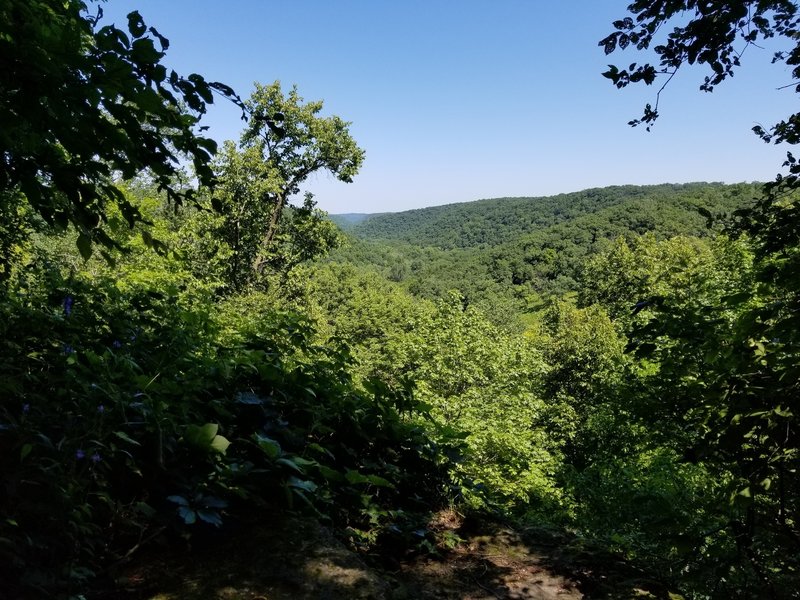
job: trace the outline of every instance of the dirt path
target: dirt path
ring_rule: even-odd
[[[523,541],[519,534],[509,529],[500,528],[490,533],[473,533],[441,560],[429,558],[420,558],[403,564],[397,578],[403,585],[403,595],[396,594],[391,598],[425,599],[493,600],[498,599],[531,600],[571,600],[585,597],[578,589],[577,582],[555,572],[547,556],[539,549],[531,547]]]
[[[378,567],[369,565],[357,554],[349,550],[326,529],[313,520],[295,517],[282,517],[243,526],[232,535],[211,537],[178,553],[167,548],[155,549],[113,575],[105,591],[86,596],[91,600],[313,600],[569,600],[581,598],[654,598],[666,596],[651,593],[634,579],[609,594],[596,584],[600,579],[572,553],[564,554],[563,548],[569,546],[569,540],[551,532],[517,531],[496,523],[476,522],[466,525],[451,513],[438,515],[433,527],[456,535],[461,541],[437,557],[421,556],[385,561]]]

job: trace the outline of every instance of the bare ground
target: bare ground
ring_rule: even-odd
[[[363,557],[344,546],[329,530],[312,519],[286,515],[245,524],[229,535],[215,534],[176,552],[174,543],[145,550],[135,560],[110,574],[105,589],[86,596],[92,600],[349,600],[569,600],[583,598],[676,598],[614,557],[581,545],[573,536],[544,529],[516,530],[501,524],[485,521],[465,521],[451,510],[436,514],[430,527],[452,543],[437,556]]]

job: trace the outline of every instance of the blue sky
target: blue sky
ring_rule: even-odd
[[[340,183],[327,174],[313,175],[306,185],[323,209],[333,213],[394,211],[492,197],[549,195],[608,185],[700,181],[734,182],[772,179],[779,170],[787,149],[763,144],[750,130],[756,124],[770,125],[795,111],[794,89],[776,90],[792,81],[786,65],[770,65],[771,49],[748,48],[741,71],[711,94],[697,91],[705,73],[693,68],[678,74],[661,97],[661,118],[650,133],[627,125],[655,95],[657,88],[633,86],[619,91],[600,75],[608,63],[644,62],[644,56],[631,50],[606,57],[596,43],[612,31],[611,22],[624,16],[628,0],[391,0],[227,0],[111,0],[103,6],[106,21],[125,28],[125,14],[135,9],[172,42],[165,63],[185,75],[194,72],[229,85],[245,98],[252,90],[253,82],[296,84],[304,99],[325,101],[324,114],[336,114],[352,122],[351,133],[366,152],[365,166],[352,184]],[[211,108],[205,123],[216,140],[238,139],[242,125],[237,110],[222,103]]]

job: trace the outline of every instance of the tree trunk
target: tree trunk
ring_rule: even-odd
[[[266,262],[266,255],[272,243],[274,238],[277,233],[279,220],[286,202],[286,195],[282,193],[277,195],[276,199],[277,201],[273,212],[271,216],[267,232],[260,244],[261,251],[256,255],[253,266],[254,271],[259,274],[262,273]]]

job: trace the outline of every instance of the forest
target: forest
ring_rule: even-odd
[[[445,562],[464,540],[438,522],[444,513],[566,541],[591,560],[592,574],[571,573],[586,598],[797,598],[800,594],[800,434],[797,423],[800,372],[799,163],[788,153],[783,175],[768,183],[694,183],[607,187],[548,197],[486,199],[397,213],[326,215],[301,185],[317,171],[351,182],[366,158],[345,121],[281,82],[257,84],[247,96],[197,74],[181,75],[161,64],[170,42],[133,11],[123,29],[105,23],[91,1],[5,0],[0,9],[0,598],[137,598],[158,590],[123,592],[118,573],[153,553],[220,544],[229,536],[302,516],[320,524],[360,559],[388,571],[406,557],[427,556]],[[752,42],[777,35],[797,44],[800,19],[794,2],[662,2],[640,0],[600,45],[609,54],[630,44],[646,51],[655,32],[685,10],[694,17],[670,33],[670,43],[653,49],[661,66],[610,67],[605,76],[618,87],[644,82],[687,63],[709,67],[708,87],[718,85],[739,66],[730,48],[737,34]],[[243,115],[241,138],[218,145],[197,127],[214,101],[232,102]],[[756,133],[771,142],[798,143],[797,114]],[[782,57],[800,79],[799,44]],[[653,125],[659,109],[649,104],[636,124]]]

